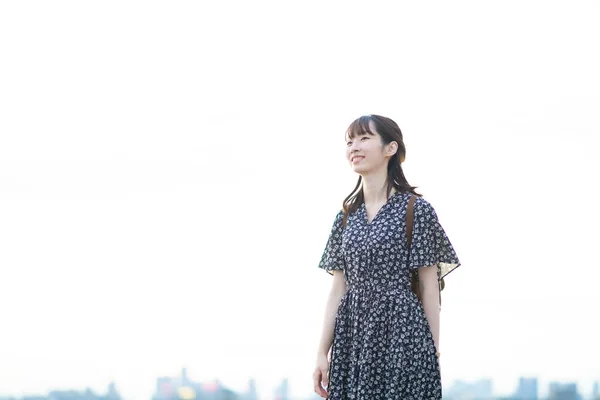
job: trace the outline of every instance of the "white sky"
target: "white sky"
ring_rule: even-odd
[[[344,130],[353,119],[369,112],[393,117],[403,130],[407,147],[406,176],[434,206],[463,264],[447,278],[443,297],[441,343],[444,386],[456,379],[492,377],[498,393],[511,393],[520,375],[539,375],[543,390],[549,380],[578,380],[586,393],[599,376],[598,315],[600,271],[596,247],[600,197],[597,186],[600,121],[599,3],[578,1],[430,2],[276,2],[34,1],[0,3],[0,312],[0,396],[90,387],[102,393],[112,379],[127,400],[148,400],[159,375],[175,375],[186,365],[193,380],[219,378],[236,389],[243,389],[248,377],[255,377],[266,400],[281,377],[289,376],[293,395],[310,395],[312,369],[331,277],[316,267],[335,214],[358,178],[344,160]]]

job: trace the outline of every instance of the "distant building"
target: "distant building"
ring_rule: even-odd
[[[597,381],[595,381],[593,386],[592,399],[593,400],[600,400],[600,391],[599,382]]]
[[[248,383],[248,387],[246,392],[243,396],[243,400],[258,400],[258,397],[256,383],[255,379],[250,379]]]
[[[444,399],[463,400],[490,400],[494,399],[493,393],[492,380],[488,378],[482,379],[473,382],[467,382],[459,380],[454,382],[450,389],[444,390],[443,397]]]
[[[517,390],[515,394],[515,398],[522,400],[538,400],[538,382],[537,378],[530,378],[520,377]]]
[[[152,400],[241,400],[239,395],[233,391],[227,388],[218,380],[203,382],[195,382],[190,379],[187,374],[187,370],[183,368],[180,377],[157,377],[155,393]]]
[[[114,382],[111,382],[109,385],[107,394],[106,396],[108,400],[122,400],[122,398],[120,394],[119,394],[117,390]]]
[[[275,400],[290,400],[289,393],[289,384],[288,379],[283,379],[275,391]]]
[[[37,395],[33,396],[24,396],[19,398],[13,397],[9,398],[5,397],[4,398],[0,397],[0,400],[120,400],[122,399],[116,388],[115,383],[110,383],[106,394],[104,395],[94,393],[91,389],[88,388],[83,391],[71,390],[57,390],[49,392],[46,396],[41,396]]]
[[[582,396],[578,394],[577,387],[577,383],[567,383],[551,382],[549,385],[549,389],[548,400],[582,400]]]

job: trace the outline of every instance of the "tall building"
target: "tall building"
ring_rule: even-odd
[[[454,382],[452,386],[448,389],[444,389],[443,398],[446,399],[446,398],[454,400],[489,400],[493,399],[492,380],[488,378],[480,379],[474,382],[467,382],[459,380]]]
[[[225,387],[219,380],[215,380],[203,382],[195,382],[188,377],[187,370],[183,368],[180,376],[176,377],[161,377],[157,379],[156,391],[152,400],[237,400],[240,396],[233,391]]]
[[[287,377],[285,380],[284,378],[276,389],[275,394],[275,400],[288,400],[290,399],[289,394],[289,383]]]
[[[116,386],[114,382],[111,382],[109,385],[106,397],[107,397],[108,400],[122,400],[122,398],[118,391],[117,392]]]
[[[593,386],[592,399],[593,400],[600,400],[600,386],[598,381],[595,381]]]
[[[167,400],[176,398],[176,386],[172,379],[168,377],[159,377],[156,381],[156,387],[155,389],[154,400]]]
[[[521,400],[538,400],[538,382],[537,378],[532,378],[520,377],[519,382],[517,390],[515,394],[515,397]]]
[[[52,390],[45,396],[38,395],[32,396],[26,396],[18,398],[12,397],[13,398],[4,397],[0,397],[0,400],[121,400],[121,396],[117,390],[115,383],[110,383],[106,395],[96,394],[89,388],[82,391],[72,390]]]
[[[549,389],[548,400],[581,400],[582,398],[578,393],[576,383],[567,383],[551,382],[549,385]]]
[[[248,385],[247,391],[243,397],[244,400],[258,400],[258,395],[257,393],[256,380],[253,378],[249,380]]]

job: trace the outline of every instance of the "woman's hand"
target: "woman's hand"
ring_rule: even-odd
[[[326,354],[322,354],[317,357],[316,366],[313,375],[314,392],[323,398],[327,398],[328,392],[323,387],[327,387],[329,379],[329,363],[328,358]]]

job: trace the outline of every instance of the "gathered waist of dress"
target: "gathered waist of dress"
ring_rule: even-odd
[[[375,281],[367,281],[359,282],[348,284],[346,292],[356,291],[359,292],[361,291],[376,292],[405,291],[411,291],[411,285],[409,281],[392,281],[383,283]]]

